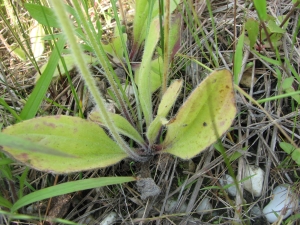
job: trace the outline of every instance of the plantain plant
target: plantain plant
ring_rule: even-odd
[[[227,70],[220,70],[212,72],[204,81],[194,89],[190,95],[180,107],[174,117],[170,117],[169,113],[175,103],[183,85],[183,80],[170,78],[170,63],[179,47],[180,40],[181,16],[173,13],[179,1],[156,1],[140,0],[136,1],[135,16],[133,27],[133,36],[131,40],[127,40],[127,34],[123,32],[120,22],[116,16],[117,26],[114,39],[108,44],[100,43],[101,26],[97,24],[98,33],[88,17],[84,5],[80,5],[79,1],[73,1],[74,8],[63,4],[61,0],[51,0],[51,8],[29,4],[25,5],[31,15],[43,25],[61,28],[64,36],[58,34],[58,42],[64,38],[68,43],[75,63],[96,105],[96,109],[90,115],[88,120],[73,116],[66,116],[62,115],[39,117],[28,119],[6,128],[0,134],[0,142],[2,146],[2,151],[19,161],[35,169],[60,174],[93,169],[110,166],[128,157],[141,162],[145,162],[155,155],[168,153],[183,159],[189,159],[194,157],[213,143],[228,130],[236,113],[234,93],[231,73]],[[82,49],[92,52],[105,72],[106,77],[111,87],[113,98],[121,114],[116,114],[108,112],[105,106],[105,101],[97,86],[90,70],[87,65],[87,58]],[[125,93],[124,87],[120,83],[112,67],[112,63],[125,69],[129,81],[133,87],[136,110],[132,108]],[[152,98],[156,90],[160,90],[158,109],[154,110]],[[78,26],[76,29],[69,18],[69,13],[75,17]],[[137,65],[132,62],[137,60],[141,53],[143,58]],[[116,4],[112,1],[114,13],[116,13]],[[161,5],[165,4],[163,12],[159,13]],[[84,44],[79,44],[78,38],[82,40]],[[57,16],[57,20],[50,19]]]

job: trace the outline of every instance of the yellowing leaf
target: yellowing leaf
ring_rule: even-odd
[[[48,116],[27,120],[9,127],[3,130],[3,134],[13,135],[19,138],[22,138],[49,149],[51,149],[73,156],[67,158],[61,155],[46,154],[35,150],[38,149],[34,147],[32,151],[28,150],[28,144],[25,148],[19,147],[12,148],[3,146],[3,151],[11,156],[15,159],[36,169],[48,172],[59,173],[66,173],[94,169],[108,166],[117,163],[128,156],[113,140],[108,137],[101,127],[96,124],[77,117],[61,116]]]
[[[14,54],[14,55],[20,59],[20,60],[25,61],[26,59],[26,55],[22,48],[18,47],[15,46],[17,46],[16,44],[12,44],[11,49],[11,50]]]
[[[147,131],[147,137],[150,144],[154,143],[157,137],[160,127],[161,129],[162,124],[176,100],[180,92],[182,85],[183,81],[181,80],[176,80],[172,82],[172,83],[164,94],[162,98],[158,108],[157,115],[150,125]]]
[[[167,125],[167,133],[165,139],[162,144],[162,152],[167,152],[184,159],[189,159],[195,156],[217,140],[230,126],[236,114],[236,107],[231,73],[227,70],[220,70],[212,73],[195,89],[183,105],[182,105],[177,114]]]

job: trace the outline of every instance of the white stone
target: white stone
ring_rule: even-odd
[[[295,209],[297,209],[297,207],[299,203],[299,201],[297,197],[292,191],[289,185],[278,185],[273,191],[272,195],[273,199],[269,202],[269,204],[264,207],[263,212],[268,222],[273,223],[278,220],[278,216],[282,215],[282,218],[285,219],[290,216]]]
[[[145,208],[142,208],[138,210],[136,214],[136,218],[143,218],[145,212]]]
[[[165,206],[165,210],[166,212],[170,212],[175,209],[175,208],[177,205],[177,201],[172,199],[168,199],[166,202]],[[187,208],[187,204],[186,203],[182,203],[178,211],[180,213],[185,213],[185,212]]]
[[[219,181],[222,187],[226,186],[227,185],[234,184],[234,180],[230,175],[226,174],[219,180]],[[226,189],[226,191],[227,191],[229,195],[234,196],[232,197],[236,196],[237,192],[237,189],[235,185],[233,185]]]
[[[260,197],[262,193],[263,184],[264,178],[264,171],[259,167],[252,165],[246,165],[244,171],[243,175],[243,179],[248,177],[248,179],[243,182],[243,186],[245,190],[249,191],[255,197]]]
[[[109,225],[114,224],[115,221],[116,223],[117,218],[117,214],[114,212],[110,212],[102,221],[100,224],[101,225]]]
[[[209,199],[210,198],[204,197],[196,209],[196,212],[199,214],[206,214],[210,213],[211,209],[212,211],[212,206]]]
[[[127,96],[133,96],[134,94],[134,90],[132,86],[128,84],[127,85],[125,84],[122,85],[123,91],[124,89]]]

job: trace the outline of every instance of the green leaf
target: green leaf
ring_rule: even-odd
[[[52,9],[49,8],[38,4],[25,3],[24,6],[32,17],[33,18],[39,22],[41,24],[46,26],[55,27],[57,28],[60,27],[55,14]]]
[[[45,154],[60,156],[65,157],[74,157],[73,155],[64,153],[53,148],[47,147],[43,145],[39,144],[36,143],[23,137],[16,136],[13,134],[7,134],[6,130],[13,129],[15,128],[12,128],[20,125],[14,125],[16,126],[11,126],[1,133],[0,134],[0,143],[4,150],[5,153],[7,151],[4,149],[11,149],[9,148],[16,149],[21,149],[25,152],[29,152],[33,153],[37,152]]]
[[[142,145],[146,143],[143,142],[145,142],[144,140],[134,127],[123,117],[120,115],[112,113],[108,113],[110,114],[110,117],[113,121],[118,130],[119,133],[128,137],[132,139],[138,143]],[[106,126],[105,125],[102,120],[100,114],[98,110],[93,110],[89,115],[89,119],[94,122],[97,123],[98,123],[102,126]]]
[[[0,166],[7,165],[13,162],[14,161],[8,158],[2,159],[0,157]]]
[[[149,8],[149,1],[147,0],[138,0],[140,1],[136,1],[135,8],[135,15],[133,25],[133,39],[134,41],[133,45],[137,47],[140,45],[143,40],[144,35],[142,31],[145,26],[145,24],[147,20]]]
[[[155,1],[153,8],[152,17],[153,18],[159,16],[159,1]],[[180,0],[170,0],[170,11],[171,15],[172,13],[177,7],[177,6],[180,2]]]
[[[227,70],[220,70],[212,73],[194,90],[186,101],[180,108],[175,118],[171,119],[167,125],[167,133],[161,147],[163,152],[169,153],[184,159],[189,159],[195,156],[217,140],[220,136],[228,130],[236,114],[236,107],[231,73]]]
[[[271,20],[268,22],[267,28],[268,27],[271,33],[277,33],[284,34],[286,31],[277,25],[275,21]]]
[[[159,105],[157,114],[155,118],[150,125],[147,131],[147,137],[150,144],[154,143],[156,139],[160,129],[162,125],[162,122],[168,114],[171,108],[175,102],[180,92],[182,86],[183,80],[174,80],[167,90],[164,94]]]
[[[150,74],[151,70],[151,63],[153,54],[157,43],[159,38],[159,25],[158,20],[153,20],[150,26],[149,34],[146,40],[145,44],[144,53],[142,58],[142,62],[140,68],[140,75],[138,80],[139,96],[142,109],[147,126],[149,126],[149,125],[153,118],[152,111],[152,106],[151,91],[149,87],[151,84]]]
[[[300,148],[296,148],[292,145],[288,143],[284,142],[280,142],[280,144],[279,144],[282,149],[287,153],[291,155],[292,159],[299,165],[300,165]]]
[[[0,105],[1,105],[8,111],[9,111],[10,114],[15,117],[15,118],[18,122],[23,120],[21,118],[20,116],[19,116],[15,110],[11,108],[12,107],[8,105],[4,99],[4,97],[2,98],[0,98]],[[4,124],[0,124],[0,130],[2,129],[2,125]]]
[[[292,3],[295,4],[299,2],[299,0],[292,0]],[[300,5],[298,5],[297,8],[300,8]]]
[[[258,14],[259,18],[263,21],[265,21],[267,18],[267,5],[266,0],[253,0],[255,8]]]
[[[49,198],[70,193],[78,191],[90,189],[100,187],[117,184],[121,184],[127,182],[135,181],[137,179],[133,177],[102,177],[100,178],[91,178],[84,180],[73,181],[57,185],[39,190],[29,194],[25,196],[20,199],[11,207],[11,211],[14,212],[26,205],[39,201]]]
[[[36,85],[30,95],[30,96],[21,112],[20,117],[25,120],[25,119],[29,119],[33,118],[36,114],[40,107],[40,105],[44,97],[51,82],[53,74],[55,70],[59,60],[59,54],[63,48],[65,43],[64,39],[59,39],[56,44],[57,48],[54,48],[54,49],[51,55],[46,68],[42,75],[41,79],[36,83]]]
[[[140,1],[136,1],[135,8],[135,14],[133,26],[134,47],[135,48],[139,48],[141,44],[144,40],[146,38],[147,32],[147,25],[148,21],[147,21],[149,18],[151,23],[153,19],[156,19],[159,15],[159,1],[154,1],[152,10],[152,14],[149,16],[151,6],[152,2],[147,0],[138,0]],[[171,0],[170,3],[170,13],[172,13],[177,7],[180,1],[178,0]]]
[[[180,37],[182,37],[181,30],[181,26],[182,20],[180,14],[176,14],[176,15],[171,21],[169,36],[169,40],[168,44],[169,46],[168,51],[169,49],[168,55],[170,56],[170,60],[172,60],[177,51],[179,50],[180,46]],[[172,0],[171,1],[172,3]]]
[[[236,50],[234,56],[234,82],[237,86],[239,82],[239,75],[241,71],[242,66],[243,54],[244,36],[244,28],[243,31],[239,38],[236,48]]]
[[[127,156],[117,144],[107,136],[103,129],[96,124],[76,117],[62,116],[47,116],[33,119],[22,122],[4,129],[3,133],[28,140],[37,144],[59,151],[63,153],[72,155],[74,158],[67,158],[60,156],[45,154],[41,152],[31,152],[25,151],[22,147],[14,148],[4,146],[3,150],[17,160],[22,162],[38,170],[56,173],[66,173],[94,169],[111,165],[116,163],[127,157]]]
[[[292,84],[293,84],[294,80],[294,78],[292,77],[287,77],[289,78],[285,78],[282,83],[282,88],[285,93],[287,93],[291,94],[291,96],[299,105],[300,103],[300,95],[298,94],[294,94],[295,92],[295,90]]]
[[[31,16],[33,18],[43,25],[58,28],[60,28],[60,25],[54,12],[52,9],[41,5],[42,4],[37,4],[25,3],[24,6]],[[73,16],[74,16],[78,24],[80,24],[80,21],[77,15],[75,10],[71,7],[69,5],[65,5],[66,8],[68,12],[69,13]]]
[[[294,78],[292,77],[287,77],[289,78],[285,78],[282,83],[282,89],[285,90],[286,90],[291,87],[294,81]]]
[[[159,57],[151,61],[151,65],[150,78],[149,86],[148,88],[150,89],[151,93],[155,92],[162,84],[163,66],[163,61],[162,57]],[[137,83],[139,82],[140,74],[140,67],[139,67],[135,69],[135,82]]]
[[[26,55],[23,49],[19,47],[18,46],[17,48],[15,44],[12,44],[11,49],[11,50],[20,60],[25,61],[26,61]]]
[[[257,56],[269,63],[277,66],[281,66],[282,64],[279,60],[275,60],[266,56],[259,54],[257,51],[253,50],[254,53],[258,55]]]
[[[246,31],[247,29],[249,39],[250,41],[250,48],[253,48],[255,44],[258,37],[259,31],[259,22],[252,18],[249,18],[246,23],[245,26]]]
[[[281,16],[277,16],[277,20],[278,19],[280,23],[282,23],[286,17],[286,15],[279,15]],[[282,29],[286,30],[289,23],[290,18],[288,19],[287,20],[283,26]]]

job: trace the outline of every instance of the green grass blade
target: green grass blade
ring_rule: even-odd
[[[2,210],[0,210],[0,215],[5,215],[11,220],[25,220],[30,221],[34,220],[38,221],[42,219],[41,218],[40,216],[36,216],[20,214],[12,213]],[[75,225],[79,225],[78,223],[74,223],[74,222],[63,219],[57,218],[47,218],[47,221],[50,221],[56,223],[62,224]],[[27,223],[26,223],[24,224],[29,224]]]
[[[12,207],[12,203],[6,199],[1,196],[0,197],[0,206],[6,207],[7,208],[11,208]]]
[[[22,121],[22,119],[8,104],[3,100],[5,99],[0,98],[0,105],[1,105],[7,110],[12,114],[10,115],[13,115],[18,121],[18,122]]]
[[[271,64],[275,65],[276,66],[281,66],[282,64],[279,60],[275,60],[263,55],[262,55],[256,51],[254,50],[251,51],[254,53],[260,58]]]
[[[55,70],[59,60],[59,54],[62,50],[64,46],[65,42],[65,40],[63,39],[59,39],[57,43],[55,49],[54,49],[50,58],[47,66],[41,77],[36,84],[36,85],[30,96],[27,101],[20,115],[20,117],[24,120],[34,118],[40,107],[40,105],[44,97],[51,82],[53,74]]]
[[[0,157],[0,166],[7,165],[13,162],[14,162],[14,161],[8,158],[2,159]]]
[[[237,86],[239,82],[239,75],[241,71],[243,57],[243,53],[244,35],[244,29],[242,33],[240,36],[237,44],[236,49],[234,56],[234,82]]]
[[[26,180],[28,173],[30,169],[29,167],[26,167],[21,176],[20,178],[19,176],[19,181],[20,185],[19,186],[18,197],[19,199],[23,197],[23,192],[24,184]]]
[[[291,97],[295,95],[299,95],[300,93],[300,91],[294,91],[296,92],[291,92],[283,94],[270,97],[263,99],[257,100],[257,102],[261,104],[262,103],[271,101],[284,98]]]
[[[36,191],[25,196],[18,200],[11,208],[11,212],[14,212],[26,205],[49,198],[70,193],[83,190],[95,188],[110,185],[119,184],[127,182],[135,181],[137,179],[133,177],[102,177],[100,178],[92,178],[84,180],[73,181],[46,188]]]

